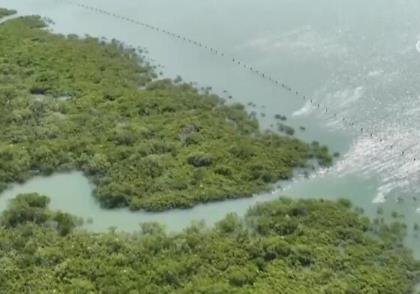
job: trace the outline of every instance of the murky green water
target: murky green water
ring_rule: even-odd
[[[86,226],[97,231],[113,226],[126,230],[136,229],[141,221],[159,221],[172,230],[183,228],[193,220],[203,218],[210,223],[222,218],[224,214],[231,211],[243,214],[249,206],[260,200],[266,200],[282,194],[299,197],[351,198],[355,204],[364,208],[371,216],[375,216],[378,207],[383,207],[388,216],[395,210],[404,215],[409,227],[408,243],[420,258],[420,244],[412,229],[413,224],[420,221],[420,214],[415,213],[420,204],[420,160],[413,160],[420,152],[420,85],[419,81],[420,52],[416,50],[416,44],[420,38],[420,2],[416,0],[383,1],[341,0],[334,1],[286,0],[234,0],[230,1],[152,0],[131,1],[91,0],[84,3],[179,33],[223,51],[224,56],[212,54],[207,50],[120,19],[96,13],[62,1],[48,0],[0,0],[0,6],[17,9],[23,14],[38,14],[51,18],[55,23],[53,30],[64,33],[89,34],[94,36],[120,39],[130,45],[146,47],[154,63],[164,65],[161,69],[165,76],[174,77],[179,74],[187,81],[194,81],[203,86],[212,85],[215,92],[243,103],[254,102],[257,106],[248,109],[258,113],[262,125],[269,128],[276,113],[288,115],[289,123],[295,127],[306,126],[306,132],[298,131],[298,136],[308,140],[316,139],[329,144],[333,151],[340,151],[342,156],[333,168],[318,172],[309,179],[298,179],[286,185],[281,192],[256,198],[222,202],[199,206],[191,210],[180,210],[157,214],[133,213],[123,210],[106,211],[99,208],[92,197],[90,184],[80,173],[35,179],[22,186],[17,186],[0,197],[1,208],[7,199],[22,191],[36,191],[52,196],[52,206],[94,220]],[[292,86],[314,100],[312,105],[232,62],[232,58],[239,59]],[[316,107],[317,102],[327,107],[329,111]]]

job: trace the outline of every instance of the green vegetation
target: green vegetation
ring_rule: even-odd
[[[218,293],[329,293],[333,294],[348,293],[378,293],[385,294],[408,293],[418,277],[419,264],[412,260],[411,255],[401,244],[404,230],[397,224],[372,226],[367,219],[352,211],[348,201],[333,202],[318,200],[305,200],[295,201],[284,199],[258,205],[250,210],[243,220],[232,213],[210,230],[201,224],[192,225],[181,233],[167,234],[160,226],[151,223],[142,225],[141,232],[133,234],[119,233],[111,230],[107,233],[89,233],[80,229],[72,230],[76,222],[66,214],[51,211],[47,208],[48,198],[39,195],[32,194],[18,196],[0,218],[0,293]]]
[[[310,167],[309,161],[315,159],[322,165],[331,165],[332,159],[327,148],[318,144],[308,145],[294,138],[260,131],[256,120],[250,117],[241,105],[225,105],[223,100],[206,90],[198,90],[180,80],[157,80],[153,67],[146,63],[137,50],[125,47],[115,40],[109,43],[90,37],[81,39],[76,36],[55,35],[43,29],[45,25],[38,17],[22,17],[0,24],[0,179],[0,190],[15,182],[23,182],[35,175],[72,170],[82,170],[96,186],[95,195],[102,205],[107,208],[128,206],[132,209],[160,210],[191,207],[197,203],[247,196],[266,189],[278,180],[291,178],[294,167]]]
[[[290,136],[293,136],[295,134],[295,130],[291,127],[282,123],[277,123],[277,128],[279,132],[282,132]]]
[[[2,214],[1,223],[5,228],[15,228],[20,225],[28,223],[41,224],[46,224],[47,222],[51,225],[53,223],[57,231],[60,235],[65,235],[71,232],[81,221],[74,217],[66,213],[58,212],[52,212],[47,209],[49,202],[49,197],[39,195],[35,193],[31,193],[29,194],[21,194],[12,200],[7,210]]]
[[[11,10],[3,8],[0,7],[0,19],[4,17],[10,16],[16,14],[16,11],[15,10]]]
[[[23,17],[0,24],[0,188],[0,192],[13,182],[23,182],[35,175],[81,169],[96,185],[95,195],[106,208],[128,206],[133,209],[160,210],[178,207],[190,207],[197,203],[246,196],[268,188],[271,183],[291,177],[295,167],[311,169],[311,163],[327,166],[333,163],[328,149],[317,142],[306,144],[292,137],[294,130],[279,122],[279,130],[290,136],[260,131],[256,119],[246,113],[242,105],[227,105],[207,89],[199,90],[179,79],[173,80],[158,80],[153,67],[145,62],[138,50],[126,47],[114,40],[108,43],[94,38],[56,35],[44,30],[45,24],[39,17]],[[408,293],[419,278],[420,266],[402,243],[406,227],[396,222],[388,226],[378,219],[372,223],[353,209],[349,201],[298,200],[283,199],[254,206],[243,219],[231,213],[213,228],[207,228],[203,223],[192,225],[181,233],[169,234],[160,226],[152,223],[142,224],[139,233],[129,234],[112,231],[105,233],[91,233],[80,228],[80,220],[70,214],[50,210],[48,197],[36,194],[21,194],[14,199],[0,217],[0,293],[280,293],[383,294]],[[0,8],[0,18],[15,13]],[[279,115],[278,120],[287,120]]]

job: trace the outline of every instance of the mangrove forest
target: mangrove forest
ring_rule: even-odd
[[[136,234],[121,233],[111,230],[105,233],[90,233],[78,228],[79,220],[69,214],[49,210],[47,197],[36,194],[21,194],[16,197],[0,218],[0,293],[218,293],[261,293],[308,294],[319,293],[342,294],[386,294],[409,293],[419,276],[420,264],[412,259],[411,253],[403,247],[404,226],[397,223],[390,225],[370,223],[368,219],[353,211],[348,200],[334,202],[319,200],[305,200],[293,201],[286,198],[258,205],[250,209],[243,219],[232,213],[210,229],[201,223],[193,224],[181,233],[169,234],[159,225],[152,223],[143,223]]]
[[[45,22],[37,16],[14,18],[0,25],[0,148],[0,190],[7,188],[11,183],[23,182],[36,175],[43,175],[72,170],[82,170],[96,186],[95,196],[105,208],[128,207],[134,210],[161,210],[191,207],[198,203],[248,196],[269,189],[272,183],[291,178],[294,169],[313,169],[314,165],[330,166],[332,159],[327,148],[317,143],[307,144],[293,137],[260,130],[256,119],[251,117],[240,104],[229,104],[207,90],[194,88],[191,84],[165,79],[158,79],[153,66],[144,61],[138,49],[129,48],[115,40],[108,42],[90,37],[64,36],[48,32]]]
[[[0,193],[16,183],[23,183],[36,176],[72,171],[82,171],[95,186],[94,196],[105,209],[120,208],[153,212],[179,208],[187,209],[201,203],[246,197],[269,190],[279,181],[291,179],[295,173],[308,174],[319,167],[330,167],[338,153],[332,156],[327,147],[316,141],[307,143],[294,136],[294,129],[285,124],[286,116],[277,115],[279,130],[262,130],[254,116],[242,105],[226,101],[206,88],[199,88],[180,79],[159,78],[154,65],[147,62],[144,49],[130,47],[118,41],[53,33],[48,29],[47,21],[38,16],[23,16],[0,23]],[[49,197],[35,193],[18,194],[0,215],[0,293],[101,293],[108,294],[131,293],[183,293],[382,294],[411,293],[420,279],[420,264],[403,244],[407,226],[397,222],[371,221],[346,200],[293,200],[286,197],[252,206],[245,215],[229,214],[211,228],[203,222],[193,223],[182,231],[170,232],[157,223],[142,223],[133,234],[111,228],[105,232],[92,232],[83,227],[83,221],[72,214],[51,209]],[[15,14],[14,10],[0,9],[0,19]]]

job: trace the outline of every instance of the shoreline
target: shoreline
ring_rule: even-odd
[[[203,93],[190,85],[168,79],[158,80],[155,70],[136,50],[115,40],[107,43],[91,37],[82,38],[72,35],[65,37],[39,29],[46,25],[40,18],[31,16],[7,23],[2,28],[13,45],[19,38],[15,33],[7,35],[8,31],[17,30],[23,34],[31,33],[37,35],[35,39],[46,39],[47,43],[32,42],[26,49],[27,58],[35,51],[33,58],[43,58],[37,47],[51,52],[49,59],[56,58],[56,47],[69,46],[81,50],[85,47],[93,52],[87,58],[92,59],[87,73],[83,73],[84,67],[73,59],[84,59],[69,50],[69,60],[56,65],[47,61],[32,68],[47,72],[35,82],[15,77],[13,87],[23,89],[7,95],[19,97],[25,95],[25,87],[32,95],[19,101],[23,106],[11,106],[5,119],[6,125],[25,125],[27,119],[39,129],[40,134],[34,137],[27,129],[4,132],[5,141],[12,145],[3,148],[5,166],[18,165],[4,177],[3,182],[22,181],[29,179],[33,170],[38,170],[41,174],[48,175],[60,170],[83,170],[96,185],[95,195],[106,208],[129,207],[134,210],[141,209],[152,211],[191,207],[200,203],[240,197],[264,190],[281,179],[289,179],[296,168],[310,167],[312,159],[322,166],[329,166],[334,162],[327,147],[315,142],[309,144],[293,137],[261,129],[257,120],[248,114],[242,104],[226,105],[222,98],[207,91]],[[112,54],[113,70],[106,66],[109,60],[102,56]],[[81,73],[90,77],[85,82],[75,76]],[[25,104],[31,105],[27,113],[20,113]],[[125,75],[120,80],[110,79],[111,75]],[[19,162],[13,157],[24,157],[29,162]],[[147,86],[145,90],[140,90],[139,85]],[[101,72],[94,71],[94,67],[101,68]],[[75,138],[73,128],[79,132]],[[10,64],[18,69],[20,64]],[[27,140],[34,141],[28,147]],[[35,145],[37,150],[30,150]]]

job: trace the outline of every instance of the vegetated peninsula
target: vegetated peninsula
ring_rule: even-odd
[[[157,224],[143,224],[140,232],[136,234],[125,234],[112,231],[96,234],[74,229],[78,221],[69,214],[48,210],[48,197],[35,194],[23,194],[12,200],[9,208],[0,217],[0,293],[7,293],[160,293],[262,293],[307,294],[322,293],[339,294],[360,293],[400,294],[409,293],[418,277],[419,264],[412,259],[411,253],[402,246],[403,226],[396,224],[388,226],[379,223],[371,224],[368,219],[352,211],[348,201],[333,202],[318,200],[303,200],[295,201],[284,199],[258,205],[251,209],[243,219],[231,214],[211,229],[199,224],[192,226],[177,234],[168,234]]]
[[[133,209],[160,210],[191,207],[198,203],[231,198],[245,197],[268,188],[270,184],[291,177],[294,167],[307,167],[314,158],[322,165],[331,165],[332,159],[327,148],[316,143],[307,144],[293,137],[260,131],[256,119],[249,116],[241,104],[226,105],[222,99],[204,90],[199,90],[188,84],[165,79],[158,80],[153,68],[139,55],[137,50],[125,47],[117,41],[105,42],[94,38],[57,35],[45,30],[45,24],[38,16],[15,18],[0,25],[0,152],[0,185],[2,190],[12,183],[25,181],[35,175],[48,175],[59,171],[82,170],[96,186],[94,194],[104,207],[129,207]]]

